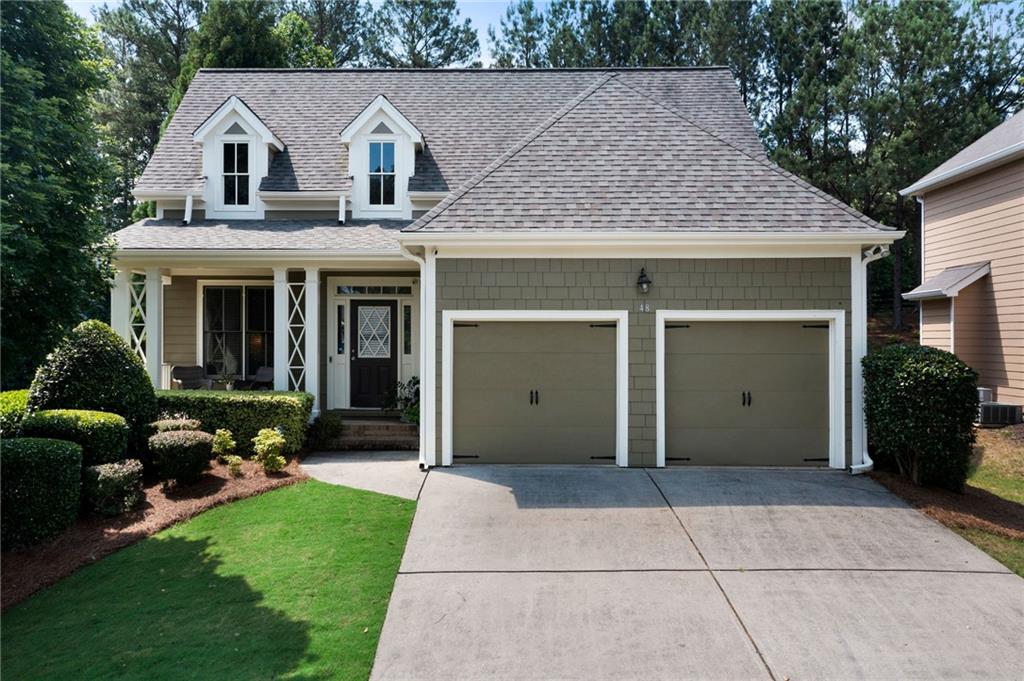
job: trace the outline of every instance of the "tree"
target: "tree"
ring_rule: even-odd
[[[384,0],[373,14],[373,31],[369,41],[369,58],[374,65],[395,68],[436,68],[468,64],[479,56],[479,44],[476,32],[468,18],[460,23],[455,0]]]
[[[546,33],[543,14],[537,11],[533,0],[518,0],[506,8],[505,16],[500,20],[500,34],[496,33],[493,26],[488,26],[488,34],[494,66],[504,68],[539,68],[547,66],[545,50]]]
[[[550,66],[560,68],[580,66],[583,62],[583,45],[580,39],[580,18],[577,0],[553,0],[549,8],[546,20],[546,33],[548,37],[546,53],[546,61]]]
[[[651,4],[651,16],[645,27],[645,41],[648,51],[648,66],[694,66],[708,64],[708,53],[705,35],[710,7],[705,0],[653,0]]]
[[[756,114],[756,97],[760,65],[764,48],[763,25],[761,17],[762,5],[751,0],[712,0],[710,7],[706,32],[710,63],[729,66],[739,86],[741,96],[752,115]]]
[[[293,68],[331,68],[334,64],[334,58],[331,52],[327,47],[315,43],[313,33],[308,23],[297,13],[293,11],[282,17],[273,30],[273,34],[280,42],[284,49],[286,65]]]
[[[611,6],[609,60],[609,66],[638,67],[650,65],[647,25],[651,11],[644,0],[614,0]]]
[[[361,4],[356,0],[294,0],[291,5],[292,10],[302,16],[310,26],[315,44],[327,48],[333,56],[333,66],[338,67],[356,65],[363,56],[362,51],[366,30],[366,17],[370,10],[368,5]]]
[[[208,9],[191,41],[169,101],[167,124],[183,97],[196,73],[201,68],[277,68],[286,66],[285,48],[272,30],[275,23],[275,5],[268,0],[211,0]]]
[[[106,81],[102,45],[94,33],[61,2],[19,2],[0,5],[0,31],[4,37],[0,55],[0,153],[3,188],[0,197],[0,246],[3,262],[0,289],[0,330],[3,352],[2,381],[5,388],[24,385],[45,355],[68,330],[107,299],[109,269],[101,207],[107,198],[110,166],[99,152],[99,140],[92,101]]]

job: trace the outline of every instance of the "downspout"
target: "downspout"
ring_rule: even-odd
[[[192,222],[193,204],[193,194],[187,194],[185,198],[185,205],[182,223],[182,225],[188,225]]]
[[[400,245],[400,253],[406,258],[418,264],[420,271],[419,300],[419,326],[418,343],[420,362],[420,402],[425,400],[423,380],[424,367],[427,360],[426,355],[426,289],[423,283],[423,275],[426,265],[425,259],[413,253],[404,245]],[[418,429],[419,437],[419,469],[424,471],[427,467],[426,460],[426,435],[422,420],[422,408],[420,422]],[[341,199],[342,205],[341,210],[344,211],[344,195]]]
[[[853,330],[857,341],[857,346],[853,358],[854,390],[859,391],[861,404],[863,406],[863,378],[861,362],[867,351],[866,333],[867,319],[867,267],[870,263],[880,259],[889,254],[889,246],[877,245],[863,251],[859,266],[861,269],[859,278],[861,290],[853,293],[856,298],[856,304],[863,306],[863,328]],[[860,428],[860,463],[851,465],[850,472],[855,475],[866,473],[873,468],[873,460],[869,457],[866,427],[863,407],[860,408],[859,421],[854,423],[854,427]]]

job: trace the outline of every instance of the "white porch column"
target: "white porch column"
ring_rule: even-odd
[[[316,417],[320,412],[319,397],[319,380],[320,364],[319,341],[320,330],[319,309],[319,268],[308,266],[305,270],[305,323],[306,327],[304,336],[305,348],[304,356],[305,368],[305,391],[313,395],[314,399],[312,416]]]
[[[273,281],[274,297],[273,318],[274,346],[273,352],[274,390],[284,391],[288,389],[288,347],[289,343],[288,324],[289,305],[287,283],[287,268],[281,267],[275,267]]]
[[[162,299],[163,278],[159,268],[147,268],[145,278],[145,311],[146,315],[145,326],[146,331],[145,348],[145,354],[147,369],[154,387],[158,389],[162,388],[162,332],[163,310]]]
[[[111,327],[120,337],[128,341],[130,337],[130,292],[131,272],[118,269],[115,274],[111,291]]]
[[[442,465],[437,456],[436,406],[437,402],[436,379],[437,356],[436,351],[436,254],[434,248],[427,246],[424,255],[425,264],[421,274],[421,286],[423,298],[422,315],[423,344],[424,352],[421,369],[421,427],[424,443],[424,457],[428,466]]]

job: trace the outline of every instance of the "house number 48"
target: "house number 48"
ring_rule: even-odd
[[[649,302],[638,302],[638,312],[646,313],[651,311],[651,306]]]

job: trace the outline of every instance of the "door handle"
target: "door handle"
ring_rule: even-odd
[[[748,390],[747,395],[747,405],[748,407],[752,405],[752,395]]]
[[[746,406],[747,405],[746,398],[746,393],[744,390],[742,393],[741,391],[741,396],[742,406]]]
[[[536,390],[535,393],[535,404],[539,405],[539,390]]]
[[[532,389],[529,391],[529,395],[530,405],[534,405],[534,392]]]

